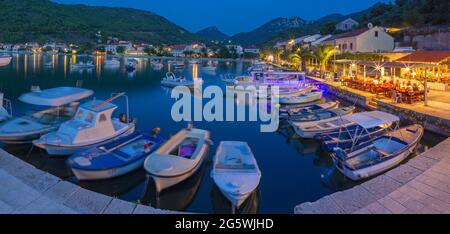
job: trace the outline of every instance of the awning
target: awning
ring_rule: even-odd
[[[47,89],[45,90],[27,93],[20,96],[19,99],[23,102],[34,105],[47,106],[54,106],[52,107],[62,106],[91,96],[94,92],[91,90],[81,88],[73,87],[59,87],[57,88]]]
[[[361,126],[366,129],[376,127],[385,124],[390,124],[394,122],[398,122],[400,118],[396,116],[385,112],[379,111],[371,111],[369,112],[362,112],[342,117],[342,118],[355,123]]]

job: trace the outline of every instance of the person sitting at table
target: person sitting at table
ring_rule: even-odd
[[[425,90],[424,85],[421,83],[419,83],[418,88],[419,91],[422,92]]]
[[[420,91],[419,90],[419,85],[418,87],[417,83],[413,83],[412,87],[414,92]]]
[[[402,89],[406,88],[406,83],[404,80],[400,85],[401,90]]]
[[[413,90],[413,88],[410,81],[409,80],[406,86],[406,91],[408,92],[412,92]]]

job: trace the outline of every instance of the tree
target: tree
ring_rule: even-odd
[[[226,46],[224,46],[220,48],[217,55],[218,55],[219,58],[231,58],[232,56],[232,55],[229,50]]]
[[[119,46],[116,48],[116,52],[119,54],[121,54],[125,53],[125,49],[126,51],[125,47],[121,46]]]
[[[330,45],[323,44],[319,44],[319,45],[313,47],[313,55],[319,62],[320,71],[321,75],[322,73],[326,68],[327,64],[331,57],[340,52],[334,46]]]

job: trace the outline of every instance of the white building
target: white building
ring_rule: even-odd
[[[244,53],[244,50],[242,46],[238,45],[227,45],[225,46],[229,49],[227,50],[234,51],[234,53],[240,56]]]
[[[351,18],[348,18],[344,20],[335,25],[337,31],[347,31],[352,30],[358,27],[359,25],[359,23]]]
[[[254,46],[250,46],[250,47],[244,49],[244,53],[260,54],[258,53],[260,53],[260,49],[258,47]]]
[[[323,42],[325,43],[333,45],[343,53],[370,52],[389,52],[393,51],[394,47],[394,38],[387,33],[384,28],[376,26],[374,27],[369,26],[368,28],[359,29],[349,32],[335,35],[329,39]]]

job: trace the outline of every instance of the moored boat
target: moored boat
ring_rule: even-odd
[[[144,163],[144,168],[153,179],[157,192],[160,192],[185,180],[195,173],[206,159],[208,154],[210,139],[210,135],[209,131],[192,128],[188,128],[182,130],[172,137],[157,150],[149,156],[147,158]]]
[[[75,115],[72,119],[65,122],[60,125],[57,131],[51,132],[44,135],[39,139],[32,141],[34,145],[42,149],[46,150],[49,155],[70,155],[102,144],[106,144],[126,135],[134,132],[135,128],[135,123],[129,119],[129,114],[121,114],[119,119],[111,117],[113,113],[118,107],[111,102],[115,99],[124,95],[124,93],[120,93],[105,101],[99,100],[94,100],[84,104],[80,105]]]
[[[12,59],[12,57],[10,56],[0,56],[0,68],[1,66],[5,66],[9,64],[10,64],[10,63]]]
[[[211,176],[217,186],[226,198],[230,200],[234,208],[239,208],[258,186],[261,178],[261,172],[258,166],[255,158],[250,148],[246,142],[228,141],[222,141],[219,146],[215,155],[213,169],[211,173]]]
[[[314,90],[308,93],[304,93],[297,95],[286,96],[282,96],[278,97],[278,100],[280,104],[299,104],[313,102],[322,99],[323,93],[323,92],[318,90]]]
[[[336,150],[332,157],[335,163],[337,169],[347,177],[356,181],[374,176],[386,171],[398,165],[408,157],[415,149],[423,135],[424,131],[424,127],[418,124],[414,124],[384,134],[354,149],[353,151],[347,152],[340,148],[334,149]]]
[[[116,67],[120,66],[120,61],[115,59],[109,59],[104,61],[104,65],[107,67]]]
[[[28,143],[35,139],[39,138],[40,136],[56,129],[64,122],[73,117],[77,110],[79,104],[78,101],[89,97],[93,94],[92,90],[74,87],[60,87],[44,90],[36,89],[36,91],[24,94],[19,97],[19,100],[25,103],[37,106],[42,106],[51,107],[50,109],[46,109],[29,115],[13,118],[0,125],[0,141],[11,144],[20,143]]]
[[[320,111],[329,110],[337,108],[339,105],[339,101],[332,101],[330,102],[321,103],[306,105],[293,107],[287,106],[283,107],[285,108],[280,109],[280,118],[286,118],[289,116],[297,115],[299,114],[315,112]]]
[[[288,120],[291,124],[302,123],[318,121],[326,120],[330,119],[337,118],[351,114],[354,112],[355,108],[354,106],[345,106],[347,107],[343,107],[327,110],[323,110],[312,112],[308,112],[291,115],[288,116]]]
[[[348,115],[340,116],[314,121],[303,122],[289,121],[289,122],[293,127],[297,135],[304,138],[313,138],[318,135],[330,132],[335,132],[342,128],[348,128],[356,125],[360,125],[361,127],[366,129],[373,128],[377,126],[384,128],[391,126],[394,123],[398,123],[398,117],[394,115],[385,112],[379,111],[369,111],[367,112],[362,112]]]
[[[0,122],[6,121],[7,120],[11,118],[12,113],[11,102],[7,99],[4,98],[4,93],[0,92]]]
[[[74,69],[90,69],[95,67],[95,66],[92,61],[87,61],[89,62],[81,62],[73,64],[71,64],[71,68]]]
[[[139,131],[133,133],[106,144],[100,145],[81,152],[72,156],[67,160],[67,164],[79,181],[80,180],[93,180],[108,179],[120,176],[128,173],[142,167],[145,158],[161,146],[164,140],[159,136],[157,135],[159,131],[155,131],[151,134]]]
[[[195,82],[192,80],[188,80],[184,77],[176,77],[174,73],[170,72],[168,72],[167,74],[166,72],[166,77],[164,77],[161,81],[161,85],[168,87],[185,86],[191,88],[192,88],[195,86]]]

